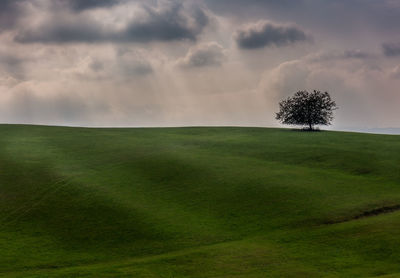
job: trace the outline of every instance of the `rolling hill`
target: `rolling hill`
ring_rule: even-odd
[[[323,131],[311,133],[282,129],[225,127],[103,129],[12,125],[0,125],[0,277],[202,277],[376,277],[387,278],[400,276],[400,136]]]

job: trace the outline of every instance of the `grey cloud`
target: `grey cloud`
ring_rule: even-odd
[[[116,38],[122,41],[126,40],[127,41],[145,42],[154,41],[167,41],[184,39],[195,40],[197,36],[208,23],[208,18],[204,11],[198,8],[195,9],[190,15],[183,12],[183,4],[174,3],[165,9],[160,11],[147,7],[146,9],[148,13],[148,19],[143,22],[132,22],[124,32],[116,36]],[[190,22],[192,17],[193,22]]]
[[[132,68],[134,74],[139,75],[145,75],[153,73],[153,68],[148,64],[139,64],[135,66],[134,65],[133,70]]]
[[[384,43],[383,45],[382,43],[383,52],[385,56],[390,57],[396,56],[400,56],[400,43]]]
[[[238,45],[241,49],[254,49],[273,46],[277,46],[277,47],[290,45],[301,41],[310,41],[311,39],[307,34],[296,26],[286,25],[280,25],[272,23],[265,21],[259,21],[259,22],[245,26],[237,30],[234,36],[236,41]]]
[[[270,20],[279,22],[289,19],[293,22],[305,27],[309,30],[313,30],[314,34],[320,32],[323,34],[340,34],[340,37],[349,40],[361,35],[367,29],[371,31],[368,36],[373,32],[382,37],[388,37],[397,32],[400,24],[400,6],[396,0],[372,0],[368,1],[364,0],[338,0],[332,1],[310,0],[237,0],[204,0],[212,11],[216,13],[234,17],[239,20],[247,19],[246,20],[267,18]]]
[[[390,75],[391,77],[396,79],[400,79],[400,65],[396,66],[395,69],[394,67],[390,73]]]
[[[13,54],[0,52],[0,72],[6,73],[6,74],[11,76],[16,79],[20,80],[24,78],[25,74],[25,69],[24,71],[23,63],[27,61],[25,60],[24,60],[14,55]]]
[[[343,57],[346,58],[363,59],[371,57],[372,55],[366,52],[359,50],[347,50],[346,52],[345,50]]]
[[[77,11],[81,11],[94,8],[105,7],[109,7],[117,4],[121,2],[120,0],[58,0],[62,3],[68,5],[73,9]]]
[[[35,29],[29,29],[21,30],[14,38],[16,42],[23,43],[33,43],[37,42],[46,43],[57,43],[80,42],[96,42],[105,40],[108,36],[105,30],[95,22],[91,20],[82,18],[74,18],[73,20],[70,18],[58,18],[54,17],[47,23]]]
[[[123,77],[129,78],[133,76],[145,76],[150,74],[154,72],[153,68],[148,59],[146,54],[142,51],[134,50],[126,48],[118,48],[117,51],[117,55],[115,65],[118,69],[118,72],[120,72],[120,76]]]
[[[333,60],[344,60],[353,59],[362,60],[374,57],[374,55],[368,52],[360,50],[346,50],[342,51],[335,51],[325,52],[313,54],[308,57],[309,62],[319,62]]]
[[[226,57],[224,50],[219,44],[214,42],[205,44],[191,48],[186,56],[178,62],[178,65],[185,68],[191,68],[211,66],[219,66],[222,64]]]
[[[150,64],[144,61],[135,61],[128,63],[124,63],[124,65],[122,67],[123,74],[126,76],[136,75],[143,76],[153,73],[153,69]]]
[[[0,3],[0,32],[11,28],[15,26],[15,25],[22,13],[22,11],[20,7],[22,0],[1,0]]]
[[[95,72],[99,72],[103,70],[104,68],[104,63],[103,63],[100,61],[95,60],[93,61],[89,64],[90,69]]]
[[[276,10],[283,9],[281,10],[296,9],[305,2],[305,0],[298,0],[294,1],[290,0],[245,0],[247,1],[239,0],[217,0],[219,1],[211,0],[205,0],[208,6],[213,10],[220,13],[236,13],[240,12],[244,10],[260,10],[271,9]]]
[[[83,42],[87,43],[96,42],[134,42],[145,43],[153,41],[196,40],[197,37],[208,23],[208,17],[202,9],[196,8],[188,10],[182,4],[175,2],[170,3],[158,9],[153,7],[143,6],[146,16],[143,20],[132,20],[127,26],[121,30],[117,30],[96,21],[80,16],[61,18],[54,17],[43,25],[33,29],[28,28],[19,32],[15,38],[16,42],[27,43],[39,42],[44,43],[66,43]]]

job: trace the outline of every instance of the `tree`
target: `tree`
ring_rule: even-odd
[[[310,131],[314,130],[314,125],[330,125],[333,118],[333,111],[337,109],[336,103],[331,98],[328,92],[321,93],[321,92],[315,90],[310,93],[307,91],[299,91],[292,96],[284,100],[279,103],[280,111],[276,115],[276,119],[283,123],[283,124],[307,126]]]

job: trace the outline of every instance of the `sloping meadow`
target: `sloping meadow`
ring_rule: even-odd
[[[267,277],[355,277],[378,276],[400,273],[400,214],[397,210],[400,206],[400,138],[396,136],[321,131],[312,133],[280,129],[223,127],[219,128],[163,128],[107,129],[4,125],[0,129],[0,277]]]

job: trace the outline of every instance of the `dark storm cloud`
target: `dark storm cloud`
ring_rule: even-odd
[[[296,26],[282,25],[275,24],[265,21],[261,21],[254,24],[248,25],[237,30],[234,36],[236,41],[238,45],[241,49],[254,49],[272,46],[284,46],[296,43],[302,41],[309,41],[310,37],[303,31]]]
[[[384,43],[383,45],[382,43],[383,52],[385,56],[390,57],[396,56],[400,56],[400,43]]]
[[[27,43],[39,42],[43,43],[104,42],[110,41],[117,42],[140,42],[144,43],[154,41],[195,40],[208,23],[208,17],[202,9],[198,8],[194,8],[189,11],[180,3],[173,2],[165,6],[161,9],[145,6],[143,8],[146,14],[146,18],[139,20],[132,20],[123,30],[115,30],[100,23],[81,16],[75,16],[75,18],[59,18],[53,17],[50,21],[45,24],[34,29],[26,29],[19,32],[15,38],[16,42]]]

